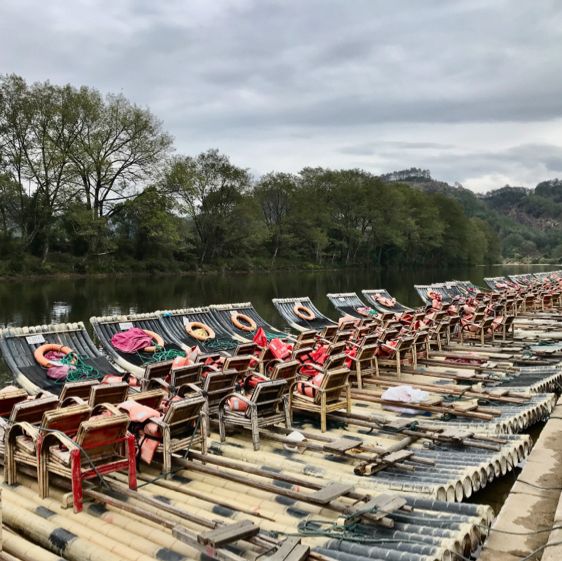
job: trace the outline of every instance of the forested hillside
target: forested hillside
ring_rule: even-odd
[[[413,187],[428,193],[440,193],[460,203],[466,216],[479,218],[485,221],[499,237],[501,244],[501,254],[505,260],[535,262],[541,260],[559,260],[562,256],[562,181],[555,179],[540,183],[534,188],[515,187],[507,186],[478,195],[458,184],[452,186],[431,178],[429,171],[413,168],[382,176],[387,181],[396,181],[395,177]]]
[[[306,168],[295,174],[272,171],[257,178],[214,148],[197,155],[175,154],[173,140],[150,110],[136,106],[121,95],[103,95],[95,89],[53,85],[49,83],[28,84],[16,75],[0,77],[0,274],[117,272],[138,271],[244,270],[284,267],[381,266],[476,264],[498,262],[503,256],[511,258],[559,257],[562,253],[559,219],[562,202],[559,183],[540,184],[534,191],[506,188],[481,197],[461,187],[433,181],[428,171],[410,170],[378,177],[364,170]]]

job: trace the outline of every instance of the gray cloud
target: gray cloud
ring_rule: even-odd
[[[0,72],[15,72],[29,79],[92,85],[104,91],[120,91],[138,103],[151,107],[164,121],[182,151],[197,152],[213,145],[228,151],[241,164],[263,172],[273,169],[296,170],[303,165],[364,166],[378,173],[412,165],[430,167],[444,179],[463,181],[475,188],[490,188],[504,181],[532,183],[560,170],[562,127],[562,5],[556,0],[532,3],[521,0],[458,0],[454,2],[403,0],[393,3],[382,0],[289,0],[170,0],[161,3],[150,0],[77,0],[71,3],[63,1],[4,0],[0,6]]]

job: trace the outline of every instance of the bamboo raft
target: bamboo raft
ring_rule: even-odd
[[[443,350],[434,350],[413,368],[407,366],[397,373],[387,364],[364,378],[364,385],[352,389],[350,407],[328,413],[326,433],[318,429],[318,418],[306,409],[295,414],[291,427],[269,426],[259,429],[260,450],[254,450],[248,430],[228,427],[224,442],[213,431],[206,454],[191,447],[174,455],[173,471],[163,476],[160,464],[141,465],[138,490],[129,489],[125,473],[107,473],[84,488],[85,510],[75,515],[69,507],[68,480],[53,476],[51,497],[40,500],[34,469],[23,467],[17,486],[2,484],[4,558],[48,561],[62,558],[79,561],[216,559],[222,561],[277,561],[448,560],[472,555],[486,537],[493,515],[489,507],[461,502],[506,473],[527,457],[533,444],[529,436],[514,434],[549,416],[555,404],[555,395],[541,391],[560,388],[561,369],[555,356],[524,358],[519,340],[460,347],[447,341]],[[249,302],[148,314],[92,318],[92,324],[106,355],[99,352],[82,323],[7,329],[0,332],[0,348],[17,381],[31,393],[46,389],[57,394],[61,387],[41,388],[39,370],[33,371],[33,350],[44,341],[65,344],[79,352],[83,360],[103,374],[144,376],[147,364],[156,366],[150,357],[122,355],[109,345],[113,334],[135,325],[162,335],[165,350],[188,350],[185,323],[200,317],[235,348],[253,335],[235,330],[231,313],[247,314],[264,331],[279,337],[285,334],[264,321]],[[337,330],[336,323],[320,313],[309,299],[278,299],[275,304],[293,329],[304,332],[311,328]],[[532,309],[519,325],[555,340],[561,318]],[[382,398],[383,390],[407,383],[429,393],[429,399],[412,405]],[[315,313],[313,321],[294,321],[289,317],[294,304],[303,304]],[[415,409],[419,415],[407,416],[391,407]],[[443,283],[444,294],[465,285]],[[342,301],[339,312],[352,316],[353,307],[346,313]]]

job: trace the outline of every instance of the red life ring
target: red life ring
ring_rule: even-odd
[[[257,325],[255,321],[250,317],[246,315],[239,312],[233,311],[231,314],[231,320],[234,326],[241,330],[248,332],[252,332],[257,329]]]
[[[152,353],[156,352],[157,347],[163,348],[165,345],[163,338],[158,334],[152,331],[145,329],[142,330],[155,341],[156,345],[151,345],[143,348],[142,350],[143,352]]]
[[[45,358],[45,354],[49,352],[56,352],[63,353],[65,356],[73,352],[72,349],[66,346],[58,344],[47,344],[40,345],[34,352],[34,357],[38,364],[45,368],[49,368],[55,366],[48,360],[50,359]]]
[[[315,315],[313,311],[309,308],[301,304],[294,304],[293,311],[297,317],[303,320],[307,321],[311,321],[315,319]]]

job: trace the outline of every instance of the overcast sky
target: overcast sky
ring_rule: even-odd
[[[432,176],[482,191],[505,185],[534,185],[540,180],[562,176],[562,1],[558,0],[338,0],[0,0],[0,73],[16,73],[28,79],[94,86],[105,92],[119,92],[156,113],[174,136],[179,152],[194,154],[213,146],[230,155],[235,163],[261,173],[272,170],[297,171],[305,166],[358,167],[381,173],[412,166],[432,169]]]

